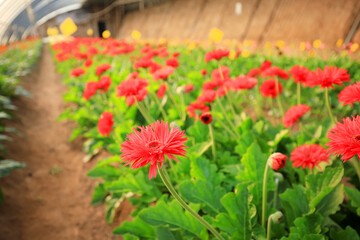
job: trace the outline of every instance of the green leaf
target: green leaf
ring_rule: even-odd
[[[100,177],[104,178],[111,177],[116,177],[121,176],[122,173],[121,172],[119,169],[109,165],[106,165],[102,166],[96,166],[91,170],[86,175],[92,178],[96,178]]]
[[[104,186],[105,185],[101,183],[96,186],[94,190],[92,199],[91,204],[93,205],[97,205],[103,202],[105,199],[107,195],[107,192]]]
[[[290,229],[290,233],[288,239],[291,240],[299,240],[306,239],[310,240],[325,239],[325,237],[319,233],[321,233],[321,226],[323,219],[323,218],[320,214],[316,213],[315,214],[304,216],[296,219],[294,222],[295,227],[291,227]]]
[[[0,177],[3,177],[9,174],[10,174],[11,170],[15,169],[22,168],[26,167],[26,164],[22,163],[12,160],[0,160]]]
[[[191,161],[191,169],[190,173],[192,177],[199,180],[200,179],[206,182],[210,179],[215,184],[220,184],[221,176],[217,172],[217,168],[215,164],[210,164],[210,160],[207,159],[203,157],[198,157],[194,155],[192,155],[191,157],[190,155]]]
[[[345,186],[344,190],[346,194],[351,202],[351,206],[355,207],[356,209],[357,215],[360,216],[360,191],[354,188],[346,187]]]
[[[139,213],[139,217],[145,222],[153,226],[167,226],[167,225],[171,228],[181,228],[197,236],[201,239],[208,239],[207,229],[192,216],[189,213],[185,212],[176,200],[166,203],[163,201],[158,201],[156,205],[150,208],[144,209]]]
[[[296,185],[293,189],[288,189],[283,193],[279,195],[279,196],[282,201],[282,205],[284,209],[284,213],[288,224],[290,226],[292,226],[295,219],[302,216],[307,213],[309,212],[308,202],[306,196],[304,192],[305,191],[304,187],[300,185]]]
[[[268,156],[262,153],[260,148],[257,144],[253,143],[248,149],[245,155],[242,157],[241,162],[244,166],[244,170],[240,171],[237,178],[243,182],[249,182],[254,183],[250,190],[250,191],[253,196],[253,201],[259,213],[261,211],[262,197],[263,177],[267,161]],[[267,192],[271,191],[275,189],[275,184],[273,171],[271,169],[268,173]]]
[[[341,230],[337,232],[333,231],[334,230],[330,231],[330,235],[332,240],[360,240],[360,238],[358,234],[354,229],[349,226],[348,226],[344,229],[346,230]]]
[[[113,232],[113,234],[118,235],[131,234],[136,236],[140,238],[147,238],[154,239],[155,237],[155,229],[154,227],[147,224],[138,217],[137,217],[131,222],[126,221],[120,226],[115,228]]]
[[[343,176],[344,172],[343,165],[338,161],[334,163],[334,166],[328,166],[323,173],[309,174],[306,178],[306,183],[305,181],[307,199],[309,199],[309,205],[311,209],[311,212],[318,211],[326,216],[335,213],[338,209],[340,204],[343,200],[343,193],[341,193],[343,187],[339,185]]]
[[[239,184],[236,188],[236,193],[227,193],[221,200],[222,205],[223,205],[227,212],[228,213],[221,213],[216,217],[216,221],[215,225],[223,231],[229,233],[232,239],[241,239],[245,240],[247,239],[251,239],[252,233],[251,220],[256,214],[256,210],[255,206],[251,204],[252,197],[248,189],[248,184]]]
[[[254,138],[253,133],[252,135],[251,131],[247,131],[242,134],[240,139],[238,140],[238,144],[235,148],[235,152],[242,156],[247,152],[247,150],[251,144],[255,141]]]
[[[176,232],[172,231],[168,228],[164,227],[157,227],[156,230],[156,235],[158,240],[181,240],[183,239],[181,235],[180,235],[178,231]]]
[[[225,194],[225,190],[221,187],[213,184],[212,179],[207,180],[209,181],[198,180],[193,182],[189,180],[184,182],[179,185],[179,191],[182,196],[188,201],[194,203],[199,203],[204,204],[212,210],[213,212],[218,213],[222,210],[222,206],[220,202],[220,198]]]

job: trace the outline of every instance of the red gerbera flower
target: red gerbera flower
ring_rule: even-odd
[[[223,57],[225,57],[229,56],[229,50],[225,49],[219,49],[211,51],[210,51],[205,54],[205,61],[208,62],[212,60],[219,60]]]
[[[111,78],[108,76],[102,76],[98,82],[97,85],[98,83],[98,89],[103,90],[105,92],[107,91],[111,84]]]
[[[306,80],[307,82],[308,75],[310,71],[308,68],[302,66],[294,65],[289,71],[289,72],[293,77],[296,83],[300,82],[301,83],[304,85],[306,85]]]
[[[310,144],[305,144],[298,147],[293,150],[290,156],[290,161],[294,162],[292,163],[293,167],[299,167],[301,166],[304,170],[305,166],[311,170],[315,167],[313,166],[318,166],[322,162],[328,162],[329,158],[329,154],[326,149],[319,145],[315,144],[309,145]]]
[[[337,85],[342,85],[344,81],[345,82],[349,82],[350,80],[350,75],[348,74],[346,69],[338,68],[335,66],[333,67],[325,66],[324,70],[321,70],[319,67],[316,72],[312,72],[312,74],[309,74],[307,80],[307,84],[311,87],[317,86],[321,86],[321,88],[327,88],[331,87],[334,88],[334,84]]]
[[[234,79],[234,80],[231,84],[232,88],[236,90],[247,89],[252,89],[258,82],[259,81],[255,78],[246,76],[238,76],[238,77]]]
[[[88,59],[84,62],[84,66],[86,67],[90,67],[92,65],[93,61],[92,59]]]
[[[165,94],[167,89],[167,85],[164,83],[160,85],[158,90],[157,93],[157,97],[159,98],[163,98]]]
[[[161,69],[162,69],[163,66],[161,64],[154,62],[153,61],[149,68],[149,72],[152,74]]]
[[[282,92],[282,87],[281,83],[278,82],[278,86],[279,92],[276,91],[276,80],[272,79],[267,79],[269,80],[266,80],[261,84],[260,89],[261,94],[265,97],[269,97],[276,98],[278,94],[281,94]]]
[[[202,93],[199,97],[198,97],[196,101],[199,103],[204,103],[208,102],[210,103],[214,101],[216,97],[217,93],[215,90],[207,90],[203,92]]]
[[[175,68],[179,66],[179,61],[175,58],[170,58],[168,59],[167,59],[165,63],[166,63],[167,66]]]
[[[247,75],[248,77],[252,77],[259,76],[261,74],[261,70],[258,68],[253,68],[255,69],[251,69],[248,73]]]
[[[269,160],[269,164],[272,169],[276,171],[281,168],[285,167],[287,158],[288,158],[287,156],[281,153],[274,153],[270,155]]]
[[[329,151],[337,155],[337,156],[342,155],[341,159],[345,162],[351,158],[356,155],[360,158],[360,116],[358,115],[352,119],[349,117],[343,119],[343,123],[337,122],[337,124],[329,131],[327,137],[331,140],[325,145],[330,147]]]
[[[353,103],[356,102],[360,102],[360,82],[356,82],[355,84],[350,85],[346,87],[339,93],[338,97],[340,102],[343,102],[344,105],[351,104],[352,107],[353,105]]]
[[[278,67],[274,66],[275,67],[270,67],[266,69],[262,72],[262,77],[273,77],[277,76],[285,80],[287,80],[289,77],[286,71]]]
[[[158,121],[150,125],[139,127],[140,131],[134,128],[134,133],[129,134],[126,141],[121,144],[122,150],[121,158],[122,156],[124,162],[126,162],[124,166],[131,164],[131,169],[136,169],[144,166],[150,163],[149,178],[150,179],[157,176],[158,163],[160,169],[161,167],[166,155],[170,161],[172,159],[178,161],[175,156],[185,156],[186,151],[185,150],[186,146],[184,145],[187,140],[183,131],[180,131],[176,126],[175,128],[170,125],[170,131],[169,128],[169,122]]]
[[[186,93],[189,93],[194,90],[194,86],[192,84],[188,84],[184,86],[184,89]]]
[[[210,109],[210,107],[202,103],[198,103],[194,102],[196,103],[192,103],[186,108],[188,109],[186,109],[188,113],[190,118],[193,117],[196,119],[197,119],[198,113],[197,115],[196,111],[201,111],[201,113],[208,112]]]
[[[165,67],[161,69],[156,71],[153,75],[154,80],[158,80],[160,79],[165,80],[174,72],[174,68],[170,67]]]
[[[77,77],[82,75],[86,72],[85,71],[83,68],[79,67],[74,69],[73,69],[70,74],[71,77]]]
[[[202,69],[201,72],[201,73],[204,77],[207,73],[207,69]]]
[[[299,121],[300,117],[301,117],[307,112],[311,110],[312,109],[308,106],[304,104],[299,104],[288,109],[283,118],[283,126],[287,128],[292,126],[295,122]]]
[[[271,61],[267,60],[266,60],[261,64],[260,69],[262,71],[263,71],[271,67],[272,63]]]
[[[125,96],[126,98],[126,102],[128,106],[132,106],[135,102],[135,100],[140,101],[141,101],[145,98],[148,93],[148,89],[144,88],[148,86],[148,81],[144,79],[140,78],[135,78],[137,79],[132,79],[126,80],[120,83],[117,87],[117,95],[118,97]]]
[[[98,83],[94,81],[89,81],[91,82],[87,82],[86,85],[85,89],[83,93],[83,97],[87,100],[88,100],[97,92],[98,88]]]
[[[111,65],[109,63],[105,63],[101,65],[99,65],[96,69],[96,74],[98,77],[104,72],[111,68]]]
[[[135,62],[133,67],[134,69],[143,68],[149,68],[153,63],[153,61],[151,59],[147,58],[143,58],[141,59],[136,62]]]
[[[199,117],[202,122],[207,125],[211,123],[213,119],[212,116],[213,115],[209,112],[205,112],[201,114],[200,117]]]
[[[180,52],[174,52],[172,56],[175,58],[179,57],[180,56]]]
[[[105,136],[109,137],[109,135],[112,130],[113,122],[114,124],[113,118],[113,114],[110,112],[103,112],[98,122],[98,129],[99,133],[103,136]]]

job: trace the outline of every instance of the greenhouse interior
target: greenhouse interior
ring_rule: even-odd
[[[283,240],[360,240],[360,0],[60,0],[0,0],[0,240]]]

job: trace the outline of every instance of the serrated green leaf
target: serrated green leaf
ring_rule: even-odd
[[[181,240],[183,239],[181,235],[180,236],[179,231],[175,232],[170,230],[169,228],[163,227],[157,227],[156,230],[156,235],[158,240]]]
[[[233,239],[251,239],[252,234],[251,219],[255,216],[256,212],[255,206],[251,204],[252,197],[248,189],[248,184],[239,184],[236,188],[236,193],[227,193],[221,200],[222,205],[223,205],[227,212],[228,213],[221,213],[216,217],[216,221],[215,225],[223,231],[228,232]]]
[[[346,230],[341,230],[337,232],[336,233],[333,229],[330,233],[331,239],[334,240],[360,240],[360,238],[358,234],[354,229],[349,226],[348,226],[344,229]]]
[[[94,189],[94,190],[91,202],[92,205],[96,205],[102,203],[105,199],[107,195],[107,192],[104,186],[104,184],[100,183]]]
[[[155,228],[141,220],[139,217],[137,217],[131,222],[126,221],[122,223],[122,225],[114,229],[113,234],[116,235],[132,234],[140,238],[153,239],[155,239]]]
[[[185,212],[176,200],[172,200],[171,202],[167,203],[163,201],[158,201],[154,207],[147,208],[140,211],[139,216],[144,222],[153,226],[167,226],[167,225],[171,228],[181,228],[197,236],[201,239],[208,239],[207,229],[192,216],[189,213]]]
[[[252,135],[251,131],[247,131],[242,134],[240,140],[239,138],[238,143],[236,147],[235,148],[235,152],[242,156],[247,152],[247,150],[255,140],[254,139],[253,133]]]
[[[360,191],[354,188],[346,187],[345,186],[344,190],[346,194],[351,202],[351,206],[355,207],[356,209],[357,215],[360,216]]]
[[[286,217],[287,222],[289,226],[292,226],[295,219],[302,216],[307,213],[309,212],[308,202],[306,196],[304,192],[305,191],[304,187],[300,185],[296,185],[293,189],[288,189],[283,193],[279,195],[280,199],[282,200],[281,202],[284,209],[284,214]]]
[[[91,170],[87,173],[87,176],[94,178],[102,177],[103,178],[112,177],[116,177],[121,176],[121,172],[119,169],[109,165],[106,165],[102,166],[96,166]]]
[[[306,239],[311,240],[322,240],[326,238],[324,236],[320,234],[321,232],[321,224],[323,220],[323,218],[320,214],[316,213],[316,214],[309,215],[298,218],[293,222],[295,226],[290,228],[290,233],[288,238],[283,238],[281,239],[298,240]]]
[[[191,176],[195,178],[196,179],[200,179],[204,181],[208,181],[210,178],[214,184],[220,184],[220,176],[217,172],[217,168],[215,164],[210,164],[210,160],[207,159],[203,157],[199,157],[192,155],[191,157],[190,155],[191,161],[191,168],[190,172]]]

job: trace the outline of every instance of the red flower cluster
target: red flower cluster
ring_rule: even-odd
[[[98,82],[94,81],[90,81],[86,83],[86,85],[85,89],[83,93],[83,97],[87,100],[89,100],[95,93],[96,95],[97,90],[100,90],[100,92],[106,92],[110,86],[111,84],[111,78],[108,76],[103,76]]]
[[[211,108],[203,103],[199,103],[195,102],[196,103],[190,103],[190,105],[186,109],[188,113],[190,118],[193,117],[196,119],[198,118],[198,116],[197,112],[201,112],[201,113],[208,112],[210,109]],[[198,114],[200,115],[202,114]]]
[[[82,75],[86,72],[85,71],[83,68],[79,67],[74,69],[73,69],[70,74],[71,77],[77,77]]]
[[[343,102],[344,105],[351,104],[352,107],[354,102],[360,102],[360,82],[356,82],[355,84],[350,85],[346,87],[339,93],[338,97],[340,102]]]
[[[148,85],[148,81],[144,79],[140,78],[134,78],[136,79],[132,79],[126,80],[120,83],[117,87],[117,95],[118,97],[122,97],[122,96],[126,97],[126,105],[131,106],[135,103],[136,99],[137,101],[141,101],[147,96],[148,92],[148,91],[145,87],[149,86]]]
[[[174,72],[174,68],[172,67],[164,67],[164,68],[157,70],[154,74],[153,72],[153,76],[154,80],[158,80],[160,79],[165,80]]]
[[[165,63],[166,63],[167,66],[175,68],[179,66],[179,61],[175,58],[170,58],[168,59],[167,59]]]
[[[216,50],[210,51],[205,54],[205,61],[208,62],[212,60],[220,60],[221,58],[229,56],[229,50],[225,49],[218,49]]]
[[[265,97],[269,97],[276,98],[277,96],[278,95],[282,93],[282,86],[278,81],[278,88],[279,92],[277,92],[276,84],[276,80],[272,79],[267,79],[261,84],[260,89],[261,94]]]
[[[166,155],[169,160],[174,160],[178,161],[175,156],[185,156],[186,151],[185,150],[186,146],[184,145],[187,140],[183,131],[181,131],[177,128],[170,127],[168,122],[164,123],[163,121],[158,121],[150,125],[139,127],[140,131],[134,128],[134,132],[128,135],[126,141],[121,144],[122,150],[121,156],[125,165],[131,164],[131,169],[136,169],[144,166],[150,163],[149,178],[150,179],[157,176],[157,167],[161,168]]]
[[[113,114],[110,112],[103,112],[98,122],[98,129],[99,133],[103,136],[105,136],[109,137],[111,130],[112,132],[112,127],[114,123],[113,118]]]
[[[92,59],[88,59],[84,62],[84,66],[86,67],[90,67],[93,63],[93,60]]]
[[[307,83],[308,86],[312,87],[317,86],[321,86],[321,88],[330,88],[328,87],[334,88],[334,85],[342,85],[344,81],[345,82],[349,82],[350,80],[350,75],[348,74],[346,69],[338,68],[336,66],[334,67],[325,66],[324,71],[319,68],[315,71],[308,74]]]
[[[262,77],[273,77],[277,76],[285,80],[287,80],[289,78],[288,73],[284,70],[278,67],[274,66],[275,67],[269,67],[262,71]]]
[[[101,74],[111,68],[111,65],[107,63],[103,63],[105,64],[99,65],[96,69],[96,74],[98,77],[102,75]]]
[[[321,146],[316,144],[308,145],[309,144],[305,144],[298,147],[293,150],[290,156],[290,161],[292,161],[294,167],[302,167],[304,170],[305,166],[311,170],[315,167],[313,166],[318,166],[322,162],[328,162],[329,158],[329,154],[326,149],[325,149]]]
[[[269,68],[271,67],[272,63],[271,61],[267,60],[265,60],[260,66],[260,70],[263,71],[264,71]]]
[[[255,78],[246,76],[239,76],[233,80],[231,85],[234,90],[252,89],[258,82],[259,81]]]
[[[329,147],[329,151],[337,155],[338,156],[342,155],[341,159],[345,162],[347,161],[356,155],[360,158],[360,116],[358,115],[352,119],[349,117],[343,119],[343,123],[337,122],[337,124],[329,131],[327,136],[330,141],[325,145]]]
[[[308,68],[302,66],[294,65],[289,71],[289,72],[293,77],[296,83],[300,82],[301,83],[305,86],[307,81],[308,75],[310,71]]]
[[[283,118],[283,126],[287,128],[292,126],[295,122],[299,121],[300,117],[301,117],[307,112],[311,110],[312,109],[308,106],[304,104],[300,104],[292,107],[288,109]]]
[[[188,94],[192,91],[194,90],[194,86],[192,84],[188,84],[184,86],[184,89],[187,94]]]

